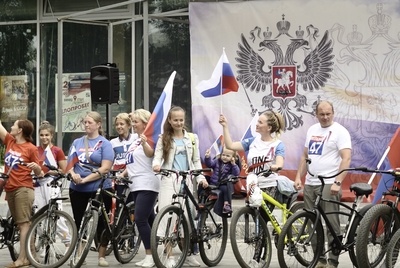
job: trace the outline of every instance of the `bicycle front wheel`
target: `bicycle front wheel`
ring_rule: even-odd
[[[99,217],[98,211],[91,209],[89,204],[89,208],[85,211],[77,237],[77,241],[74,246],[73,252],[71,257],[70,266],[72,268],[80,267],[83,264],[92,244],[97,228]]]
[[[315,224],[316,220],[316,214],[306,211],[299,211],[289,217],[282,229],[278,239],[277,251],[279,264],[281,268],[294,267],[314,267],[318,261],[324,250],[324,230],[321,221],[319,220],[317,225]]]
[[[138,252],[140,246],[141,240],[134,218],[133,210],[131,207],[127,207],[122,213],[118,221],[116,229],[114,231],[114,235],[115,241],[113,242],[113,246],[114,254],[118,262],[125,264],[130,262]]]
[[[228,225],[227,218],[223,218],[216,214],[211,212],[204,211],[201,215],[200,228],[200,232],[201,238],[199,242],[199,249],[202,260],[208,267],[215,266],[220,262],[225,252],[227,242],[228,234]]]
[[[75,245],[77,238],[77,229],[74,221],[70,215],[63,211],[55,210],[49,214],[46,212],[33,221],[31,226],[27,234],[26,243],[26,252],[28,260],[33,266],[38,267],[54,268],[63,265],[68,259],[72,253],[73,247],[69,245]],[[43,257],[37,254],[37,247],[44,249],[44,255]]]
[[[255,209],[250,207],[242,207],[234,213],[231,219],[230,232],[230,237],[232,249],[235,257],[241,267],[245,268],[254,267],[269,267],[271,259],[272,249],[270,233],[269,233],[267,225],[260,215],[257,222]]]
[[[394,230],[398,230],[398,223],[394,217],[393,211],[391,207],[385,204],[377,204],[368,210],[361,221],[357,232],[356,247],[356,255],[358,267],[368,268],[371,267],[377,267],[382,261],[386,253],[387,247],[393,234],[391,227],[394,220]]]
[[[172,267],[182,267],[183,264],[189,252],[190,240],[190,235],[187,221],[185,216],[183,210],[176,206],[170,205],[160,210],[156,217],[152,227],[151,236],[151,246],[152,254],[156,267],[161,268]]]

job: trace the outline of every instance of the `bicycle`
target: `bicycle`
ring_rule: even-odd
[[[88,204],[81,223],[78,233],[78,240],[74,248],[70,264],[70,268],[80,267],[83,263],[89,251],[95,235],[99,218],[101,216],[105,224],[105,228],[100,239],[102,243],[106,240],[111,242],[113,246],[113,251],[117,261],[123,264],[130,262],[139,250],[141,239],[134,220],[133,212],[135,208],[135,202],[125,203],[130,191],[128,186],[122,196],[118,196],[114,193],[104,189],[103,188],[104,181],[109,178],[108,174],[102,174],[97,170],[87,165],[81,164],[84,167],[101,176],[101,180],[94,199],[89,200]],[[107,195],[120,201],[117,213],[114,218],[114,224],[110,224],[110,218],[105,207],[103,200],[103,194]],[[110,179],[118,179],[126,185],[132,182],[126,178],[118,178],[114,176]]]
[[[74,246],[77,240],[77,229],[73,218],[67,213],[61,210],[61,203],[60,201],[69,199],[60,197],[60,189],[62,185],[62,180],[66,179],[70,180],[70,175],[64,174],[58,170],[58,168],[54,166],[43,164],[58,175],[52,175],[46,174],[44,179],[52,179],[47,185],[52,188],[49,202],[37,212],[38,216],[32,221],[26,237],[26,252],[29,262],[34,266],[40,268],[44,267],[53,268],[58,267],[65,263],[72,253]],[[39,259],[36,254],[41,248],[45,249],[43,258]],[[57,241],[57,236],[59,237],[61,241]],[[69,246],[64,246],[68,244]]]
[[[368,197],[373,191],[371,185],[364,183],[355,183],[350,186],[350,191],[354,191],[355,197],[352,207],[338,201],[326,199],[321,196],[325,185],[324,179],[329,178],[333,178],[346,171],[361,171],[368,172],[365,167],[350,168],[342,169],[336,174],[329,176],[315,175],[311,173],[309,169],[310,159],[306,159],[307,172],[312,176],[319,179],[321,182],[320,190],[314,204],[314,209],[305,209],[294,214],[287,220],[278,239],[278,260],[281,267],[297,267],[297,265],[313,267],[316,265],[320,257],[331,251],[336,255],[340,254],[344,251],[348,251],[352,262],[355,267],[363,267],[358,265],[354,246],[357,244],[356,239],[361,235],[356,232],[361,220],[365,214],[372,205],[363,206],[360,210],[360,205],[364,196]],[[327,216],[330,214],[336,214],[348,216],[348,220],[343,234],[336,234]],[[331,202],[347,209],[349,212],[340,210],[331,212],[325,212],[320,205],[321,201],[326,202]],[[328,230],[332,234],[333,240],[328,246],[328,250],[324,251],[325,245],[325,236],[322,221],[323,219]]]
[[[366,213],[360,224],[360,227],[358,233],[359,238],[356,245],[357,261],[361,267],[377,267],[383,259],[387,250],[387,254],[385,262],[387,267],[392,267],[397,261],[399,247],[398,240],[398,233],[396,236],[396,232],[400,227],[400,213],[398,207],[400,195],[400,170],[368,170],[374,173],[388,174],[394,176],[394,182],[391,190],[382,193],[382,199],[380,204],[376,204]],[[391,196],[395,197],[395,202],[386,198],[386,196]]]
[[[173,202],[159,211],[153,223],[151,234],[151,248],[152,254],[156,267],[165,268],[168,258],[178,258],[174,267],[182,267],[188,254],[191,253],[194,244],[198,243],[201,259],[208,266],[215,266],[220,262],[225,252],[228,235],[228,225],[227,218],[213,213],[214,204],[219,191],[215,185],[211,185],[203,191],[205,198],[199,197],[205,201],[201,207],[186,184],[187,177],[192,178],[199,175],[203,172],[210,172],[212,169],[201,169],[185,171],[181,171],[165,169],[161,169],[159,173],[165,176],[175,174],[177,181],[181,175],[181,180],[179,184],[179,192],[172,196]],[[195,209],[199,211],[198,218],[196,221],[191,208],[190,203],[194,204]]]
[[[262,190],[262,201],[260,206],[253,206],[248,199],[246,199],[245,206],[236,211],[231,219],[230,232],[231,245],[236,259],[241,267],[268,267],[270,263],[272,251],[271,238],[267,225],[268,221],[272,223],[275,246],[277,246],[277,241],[281,231],[281,227],[292,214],[296,211],[304,208],[304,202],[299,202],[292,205],[297,198],[298,192],[294,192],[281,203]],[[279,208],[282,212],[282,223],[280,224],[272,212],[272,208]],[[256,176],[256,178],[260,176],[268,177],[273,172],[270,170],[264,170],[256,174],[251,174],[248,176]]]

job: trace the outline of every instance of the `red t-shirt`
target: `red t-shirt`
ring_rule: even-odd
[[[5,159],[5,170],[4,172],[6,175],[11,167],[12,169],[9,175],[9,178],[5,186],[5,191],[10,192],[15,190],[21,187],[27,187],[33,189],[32,178],[31,174],[32,170],[24,165],[13,165],[17,161],[21,161],[25,163],[35,162],[35,163],[39,164],[38,153],[36,146],[30,142],[26,142],[21,144],[17,144],[15,138],[7,132],[4,142],[6,146]]]

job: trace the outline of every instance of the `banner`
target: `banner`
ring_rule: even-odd
[[[334,105],[334,120],[347,128],[351,135],[353,148],[351,166],[376,167],[384,150],[400,123],[400,76],[397,67],[400,57],[400,43],[398,37],[399,16],[394,11],[398,9],[395,2],[378,3],[366,1],[362,2],[312,0],[308,1],[256,1],[234,2],[189,2],[189,9],[191,40],[191,82],[193,131],[199,135],[201,156],[223,130],[218,121],[218,115],[222,112],[227,118],[232,139],[239,141],[257,111],[263,112],[270,110],[281,113],[285,121],[285,131],[281,138],[286,148],[284,170],[295,171],[302,153],[308,128],[318,122],[314,111],[318,101],[327,100]],[[221,102],[220,98],[204,98],[196,88],[201,81],[211,76],[223,48],[239,85],[238,93],[224,95]],[[360,181],[360,177],[351,175],[345,180],[344,191],[353,182]],[[366,174],[365,181],[372,174]]]
[[[1,122],[13,122],[19,119],[27,119],[28,113],[28,77],[25,75],[17,75],[15,76],[0,76],[0,96],[1,118]]]

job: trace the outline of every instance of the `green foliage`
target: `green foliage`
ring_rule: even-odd
[[[4,156],[6,148],[6,146],[4,145],[0,145],[0,165],[4,165],[4,159],[5,161]]]

